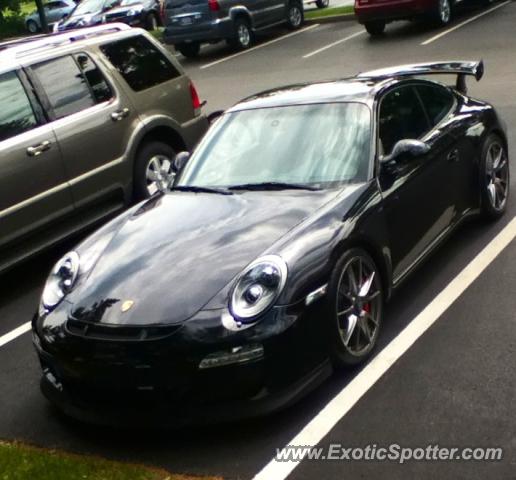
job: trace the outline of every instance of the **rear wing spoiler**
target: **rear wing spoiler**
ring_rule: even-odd
[[[428,62],[428,63],[412,64],[375,70],[358,74],[356,78],[390,78],[437,74],[457,74],[456,89],[463,94],[467,94],[466,76],[473,76],[479,82],[484,75],[484,62],[481,60],[477,62],[469,61]]]

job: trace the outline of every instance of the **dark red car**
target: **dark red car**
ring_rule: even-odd
[[[455,8],[464,1],[467,2],[470,0],[355,0],[355,13],[360,23],[364,25],[367,31],[371,35],[379,35],[383,33],[387,23],[397,20],[409,20],[421,18],[432,20],[438,26],[444,26],[450,22]],[[484,3],[491,3],[492,0],[484,0]]]

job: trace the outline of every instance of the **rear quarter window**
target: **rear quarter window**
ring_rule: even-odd
[[[137,92],[150,88],[181,76],[181,74],[165,55],[156,48],[149,40],[142,36],[136,36],[130,38],[124,39],[101,46],[101,50],[110,62],[118,71],[131,88]]]

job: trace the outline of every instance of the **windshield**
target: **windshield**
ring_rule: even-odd
[[[240,185],[268,183],[307,185],[320,187],[331,186],[335,184],[366,181],[368,175],[370,154],[370,112],[367,106],[357,103],[336,103],[256,109],[226,114],[220,118],[187,164],[177,183],[178,186],[232,187]]]

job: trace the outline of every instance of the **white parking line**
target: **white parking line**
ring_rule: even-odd
[[[29,331],[31,328],[31,322],[27,322],[8,333],[0,337],[0,347],[1,347],[25,333]]]
[[[258,49],[265,47],[272,44],[299,34],[306,32],[315,28],[319,26],[319,24],[314,24],[307,27],[277,38],[240,52],[234,54],[204,65],[199,68],[202,69],[206,69],[221,63],[251,52]]]
[[[307,54],[302,57],[304,58],[308,58],[319,53],[324,51],[337,45],[345,42],[357,36],[361,35],[365,33],[365,30],[361,30],[342,39],[334,42],[318,49]]]
[[[498,5],[479,14],[464,21],[445,31],[440,33],[421,43],[422,46],[427,45],[458,29],[482,17],[483,16],[488,14],[506,5],[512,1],[508,0]]]
[[[516,236],[516,216],[434,299],[421,313],[414,318],[400,334],[396,337],[344,388],[290,441],[287,445],[306,446],[316,446],[330,431],[351,409],[360,399],[395,363],[442,315],[453,303],[479,276]],[[277,461],[273,459],[255,476],[253,480],[284,480],[301,463],[292,461]],[[288,458],[287,452],[283,451],[284,459]]]

